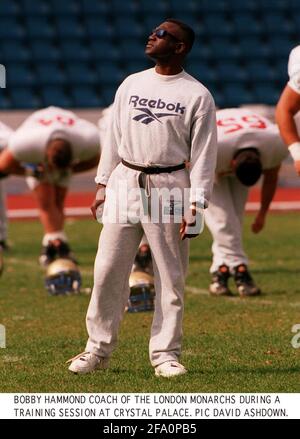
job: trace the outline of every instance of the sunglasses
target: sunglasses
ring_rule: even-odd
[[[176,37],[164,29],[157,28],[159,29],[153,29],[151,33],[155,35],[157,38],[161,39],[167,36],[168,36],[179,42],[181,41]]]

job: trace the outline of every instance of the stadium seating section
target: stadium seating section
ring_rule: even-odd
[[[185,21],[195,29],[197,36],[194,48],[186,64],[186,70],[206,85],[212,92],[219,107],[228,107],[248,103],[275,104],[287,79],[287,60],[291,48],[298,44],[300,24],[300,0],[158,0],[154,2],[147,0],[0,0],[0,63],[5,66],[7,87],[0,90],[0,109],[10,109],[37,108],[52,104],[67,107],[105,107],[111,103],[117,86],[127,75],[153,65],[144,57],[144,46],[150,30],[168,17],[174,17]]]

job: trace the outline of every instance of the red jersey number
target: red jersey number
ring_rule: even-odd
[[[62,115],[58,115],[56,116],[55,116],[51,119],[38,119],[38,123],[39,123],[45,126],[49,126],[53,123],[55,122],[59,122],[63,125],[71,126],[74,125],[75,121],[75,120],[69,117],[61,116]]]
[[[226,130],[224,130],[224,134],[228,134],[242,129],[252,128],[257,129],[266,129],[267,125],[264,120],[260,119],[258,116],[254,115],[249,115],[238,118],[233,117],[224,119],[217,120],[217,124],[218,126],[226,128]]]

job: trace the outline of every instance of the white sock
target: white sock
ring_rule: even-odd
[[[62,231],[50,232],[52,233],[46,233],[43,238],[42,243],[43,246],[47,246],[49,243],[49,242],[54,240],[59,239],[64,242],[67,242],[68,240],[66,235],[64,231],[60,230]]]

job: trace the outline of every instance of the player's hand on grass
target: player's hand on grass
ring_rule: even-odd
[[[253,233],[258,233],[263,229],[265,222],[265,215],[266,214],[259,212],[255,218],[253,223],[252,224],[251,228]]]
[[[97,209],[104,203],[105,199],[105,186],[101,184],[98,184],[95,196],[95,198],[90,208],[93,216],[96,221],[97,219]]]

